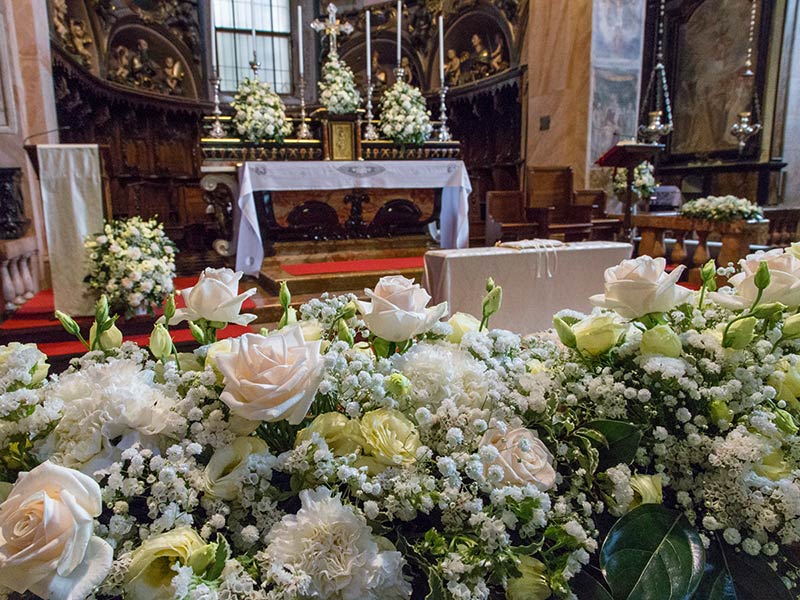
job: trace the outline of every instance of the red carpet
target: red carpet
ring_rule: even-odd
[[[420,256],[408,257],[376,259],[369,259],[346,261],[288,264],[281,265],[281,269],[292,276],[299,276],[336,273],[355,272],[388,271],[406,269],[421,269],[424,265],[424,258]]]

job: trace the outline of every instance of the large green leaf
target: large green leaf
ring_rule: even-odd
[[[587,573],[588,566],[586,567],[569,582],[571,591],[576,595],[579,600],[614,600],[610,593],[606,589],[595,577]]]
[[[737,552],[730,546],[722,541],[711,546],[704,577],[694,597],[695,600],[792,600],[793,596],[783,584],[780,578],[769,566],[763,557],[753,557],[741,552]]]
[[[611,589],[615,600],[674,600],[691,598],[702,579],[705,562],[705,553],[699,535],[682,513],[654,504],[647,504],[638,507],[624,516],[612,527],[600,552],[600,564]]]
[[[584,429],[596,431],[604,437],[606,444],[598,444],[600,455],[599,469],[604,470],[622,463],[629,464],[634,459],[642,437],[642,431],[634,425],[623,421],[605,420],[595,420],[584,425]]]

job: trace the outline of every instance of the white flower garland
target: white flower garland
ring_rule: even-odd
[[[356,86],[353,73],[349,66],[335,54],[331,54],[322,69],[322,77],[319,82],[320,101],[330,114],[347,114],[355,112],[360,105],[362,99]]]
[[[103,233],[87,236],[84,244],[89,264],[89,274],[85,280],[91,290],[107,295],[110,306],[117,310],[132,314],[142,306],[152,313],[152,305],[160,306],[166,297],[174,291],[173,280],[175,273],[175,245],[165,234],[163,225],[154,219],[144,220],[140,217],[132,217],[125,220],[115,220],[105,224]]]
[[[730,195],[726,196],[710,196],[690,201],[681,206],[680,211],[681,215],[693,219],[726,222],[740,220],[761,219],[763,214],[762,209],[746,199]]]
[[[379,128],[382,135],[398,144],[409,144],[416,145],[421,144],[428,140],[433,129],[430,119],[430,113],[426,108],[425,101],[419,89],[399,79],[390,89],[386,91],[381,101],[381,111],[379,123]]]
[[[234,118],[237,132],[247,140],[256,143],[268,141],[282,142],[292,131],[292,126],[286,117],[285,105],[277,93],[273,91],[268,83],[247,78],[240,83],[231,105],[236,111]]]

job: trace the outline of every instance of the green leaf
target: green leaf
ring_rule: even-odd
[[[705,562],[705,552],[698,534],[683,514],[660,505],[646,504],[636,508],[617,521],[608,534],[600,553],[600,564],[616,600],[671,600],[691,598],[701,581]]]
[[[642,437],[642,431],[633,424],[621,421],[607,420],[597,420],[587,423],[584,427],[598,432],[605,437],[607,448],[600,446],[600,456],[599,469],[604,470],[622,463],[629,464],[634,459]]]
[[[436,568],[428,568],[428,581],[429,593],[425,596],[425,600],[446,600],[446,595],[445,588],[443,584],[441,576]]]
[[[608,448],[608,441],[604,435],[600,432],[594,429],[582,427],[575,431],[575,435],[581,436],[589,439],[598,444],[602,447]]]
[[[224,569],[226,561],[227,561],[230,555],[230,549],[226,540],[223,536],[219,535],[217,537],[217,545],[214,560],[208,568],[204,577],[209,581],[215,581],[220,577]]]
[[[606,589],[596,578],[587,573],[587,567],[577,574],[570,582],[570,590],[581,600],[614,600],[610,593]]]
[[[763,556],[754,557],[741,552],[737,552],[726,543],[719,541],[710,548],[704,576],[698,589],[694,596],[694,600],[760,600],[768,598],[772,600],[791,600],[793,597],[776,572],[771,569]]]

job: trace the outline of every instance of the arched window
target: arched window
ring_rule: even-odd
[[[221,83],[221,90],[230,92],[234,91],[241,80],[252,75],[250,64],[253,58],[253,43],[252,32],[255,28],[255,48],[260,65],[259,78],[271,84],[277,93],[286,94],[291,93],[291,59],[290,44],[291,24],[289,0],[213,0],[214,19]]]

